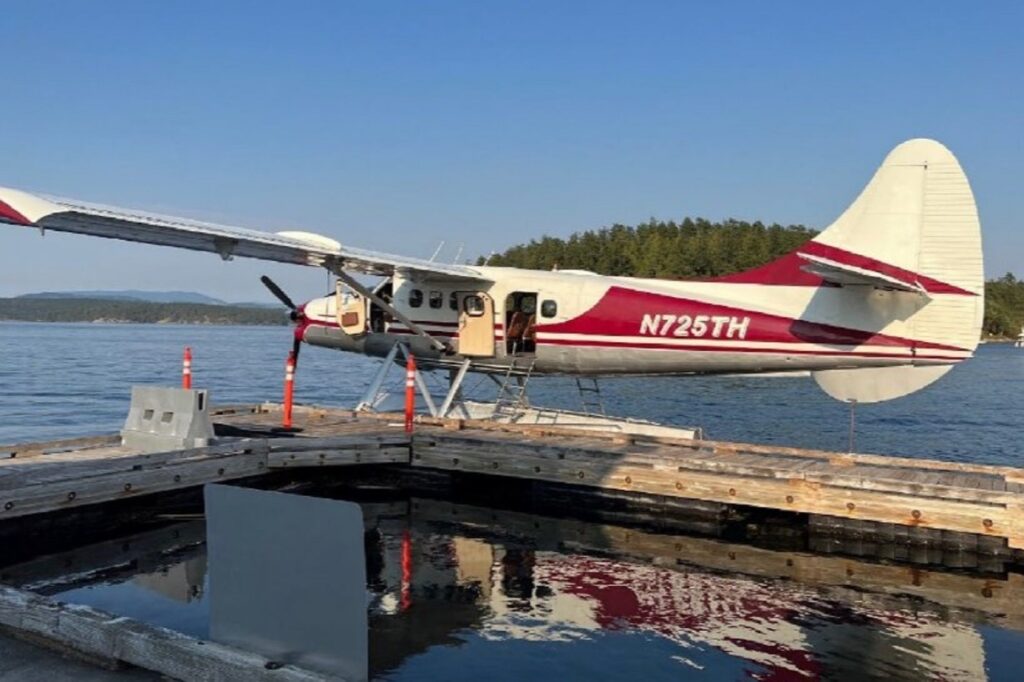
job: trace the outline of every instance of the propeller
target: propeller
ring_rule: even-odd
[[[270,277],[263,275],[260,279],[264,286],[283,304],[290,310],[290,318],[297,323],[302,315],[300,310],[293,301]],[[301,333],[301,324],[296,330],[292,350],[293,360],[297,368],[297,364],[302,342]]]
[[[297,307],[291,299],[272,279],[265,275],[260,278],[266,288],[281,302],[294,313],[297,311]]]

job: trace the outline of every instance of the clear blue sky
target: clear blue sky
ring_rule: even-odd
[[[304,228],[359,246],[428,257],[442,238],[472,257],[533,237],[656,218],[732,217],[825,226],[855,197],[890,147],[909,137],[934,136],[955,151],[971,179],[982,216],[987,274],[1023,273],[1024,2],[588,2],[274,3],[7,1],[1,13],[0,184],[268,229]],[[47,289],[135,288],[196,290],[234,300],[267,299],[256,277],[270,272],[299,298],[322,292],[327,276],[316,270],[247,262],[221,263],[216,256],[0,227],[0,296]]]

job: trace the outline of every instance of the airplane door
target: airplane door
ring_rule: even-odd
[[[367,301],[356,292],[347,290],[339,280],[336,291],[338,323],[342,330],[349,335],[356,335],[366,333],[366,323]]]
[[[492,357],[494,353],[494,307],[492,298],[484,293],[473,292],[461,295],[460,306],[458,337],[459,343],[458,347],[460,355],[478,357]]]

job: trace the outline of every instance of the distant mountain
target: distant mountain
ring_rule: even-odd
[[[18,297],[24,299],[66,299],[121,300],[143,301],[159,303],[193,303],[213,305],[227,305],[226,301],[195,292],[170,291],[118,290],[87,290],[85,291],[71,291],[43,292],[26,294]]]
[[[157,302],[128,298],[90,298],[82,296],[66,296],[49,297],[44,295],[13,298],[0,298],[0,321],[57,322],[149,323],[244,325],[286,325],[290,323],[283,306],[259,307],[186,302]]]

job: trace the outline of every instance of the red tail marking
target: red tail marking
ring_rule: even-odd
[[[920,284],[930,293],[966,295],[972,296],[977,295],[962,288],[868,257],[815,241],[809,241],[795,251],[785,255],[767,264],[742,272],[714,278],[710,281],[729,283],[743,283],[769,285],[800,286],[821,286],[826,283],[818,276],[805,271],[800,267],[806,263],[797,255],[801,253],[822,257],[841,263],[883,274],[908,284]]]

